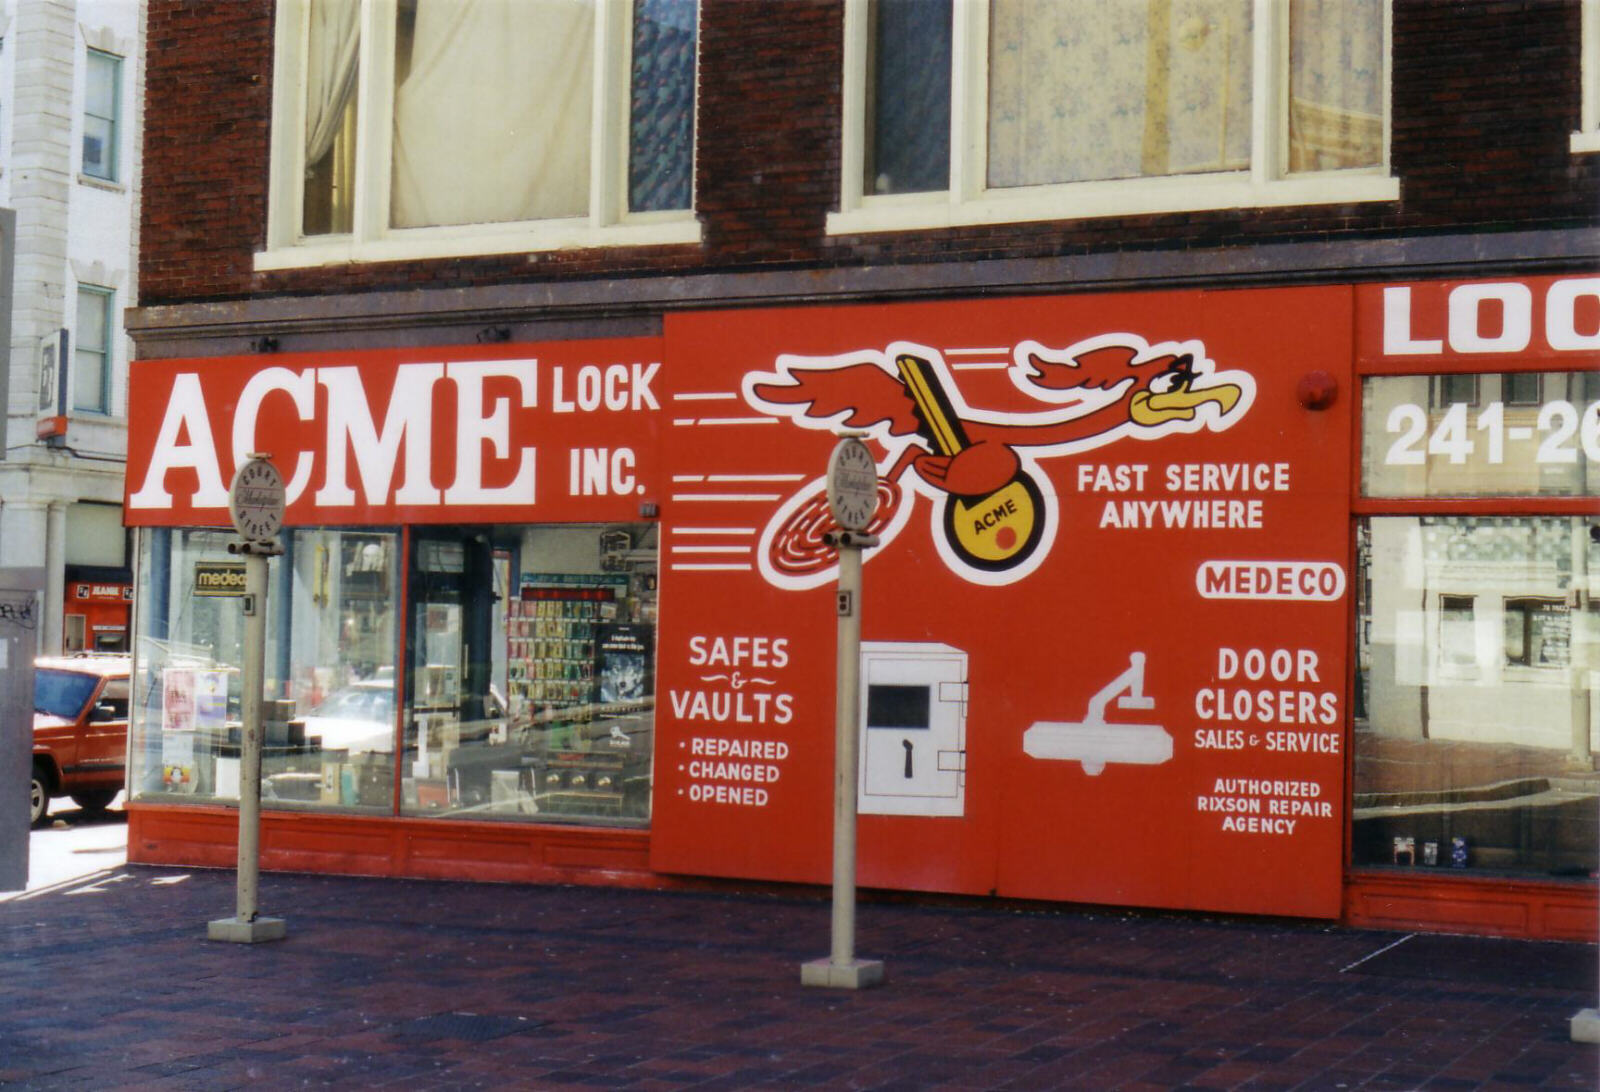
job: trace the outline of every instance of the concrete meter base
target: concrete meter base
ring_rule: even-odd
[[[885,983],[885,969],[883,961],[855,959],[848,964],[835,964],[828,957],[803,963],[801,969],[801,981],[803,986],[849,989],[865,989]]]
[[[252,921],[244,921],[235,917],[209,921],[207,928],[208,940],[246,944],[254,944],[284,939],[286,935],[286,922],[283,918],[259,917]]]
[[[1573,1042],[1600,1043],[1600,1009],[1591,1008],[1580,1011],[1571,1018],[1570,1038]]]

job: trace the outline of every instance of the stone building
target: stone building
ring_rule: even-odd
[[[133,228],[137,215],[143,95],[141,64],[143,7],[128,0],[6,0],[0,7],[0,205],[15,221],[5,240],[10,263],[9,380],[0,394],[4,415],[5,458],[0,463],[0,566],[43,567],[48,575],[41,649],[126,649],[132,575],[121,511],[126,440],[126,382],[129,348],[122,315],[136,300],[136,247]]]

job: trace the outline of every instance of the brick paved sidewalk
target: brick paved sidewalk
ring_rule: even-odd
[[[799,963],[827,954],[829,907],[825,898],[500,886],[278,875],[263,877],[262,910],[288,918],[289,940],[252,948],[204,941],[205,921],[233,912],[232,873],[130,867],[0,904],[0,1084],[25,1088],[227,1089],[249,1085],[438,1088],[688,1087],[1001,1088],[1600,1088],[1600,1054],[1567,1040],[1570,1015],[1595,1003],[1595,947],[1355,931],[1315,925],[1145,914],[863,902],[858,951],[888,963],[889,985],[860,994],[800,988]]]

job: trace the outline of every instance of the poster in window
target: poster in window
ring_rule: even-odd
[[[162,697],[162,729],[167,732],[179,732],[192,731],[196,726],[196,671],[191,668],[168,668],[163,670]]]
[[[204,731],[222,731],[226,725],[228,690],[228,672],[217,670],[200,670],[192,673],[194,681],[193,700],[193,724],[196,729]]]
[[[648,624],[603,624],[598,627],[599,699],[601,703],[622,703],[647,701],[654,694],[652,653],[654,645],[654,627]]]
[[[191,731],[170,731],[162,735],[162,787],[164,791],[182,793],[195,793],[197,786],[195,756],[195,733]]]
[[[1534,648],[1538,651],[1534,663],[1543,667],[1566,667],[1570,661],[1571,617],[1565,605],[1558,603],[1540,603],[1533,608],[1530,626]]]

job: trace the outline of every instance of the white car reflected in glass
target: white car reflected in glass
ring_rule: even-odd
[[[394,683],[390,678],[359,681],[336,691],[303,719],[308,744],[319,738],[323,750],[346,750],[353,754],[366,752],[389,753],[393,750],[395,730]]]

